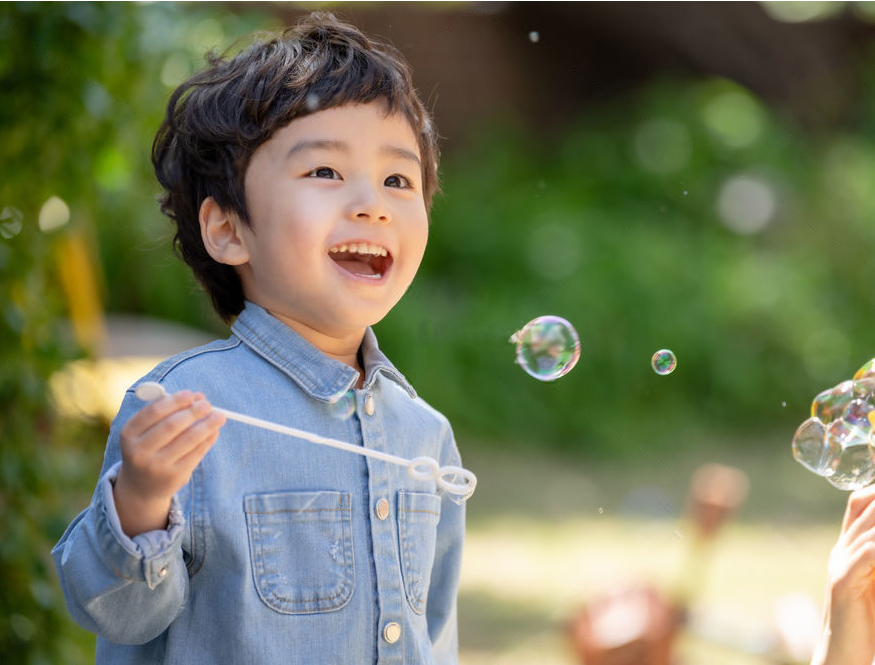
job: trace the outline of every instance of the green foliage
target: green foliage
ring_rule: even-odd
[[[422,393],[467,434],[508,442],[535,442],[602,455],[636,454],[730,433],[738,437],[759,430],[786,432],[788,442],[815,393],[849,376],[875,353],[871,340],[875,269],[869,257],[875,246],[873,177],[875,137],[864,134],[818,140],[774,116],[747,92],[724,80],[699,83],[663,83],[588,114],[558,140],[549,141],[517,126],[484,127],[477,146],[444,165],[444,196],[435,205],[428,257],[411,292],[380,329],[382,340]],[[549,313],[565,317],[578,328],[583,355],[576,369],[551,385],[535,381],[515,366],[509,336],[532,318]],[[649,367],[652,353],[667,346],[678,355],[675,373],[660,377]]]
[[[0,282],[3,286],[0,318],[0,468],[0,646],[6,663],[59,662],[60,646],[66,631],[57,631],[57,625],[64,626],[66,612],[55,583],[49,551],[62,526],[64,489],[69,489],[59,466],[63,455],[52,443],[57,427],[46,397],[46,379],[73,350],[58,320],[60,305],[56,294],[43,280],[51,271],[44,241],[31,225],[23,224],[20,211],[7,207],[0,225]],[[43,640],[39,636],[52,634],[58,638]]]
[[[4,165],[0,186],[0,480],[0,649],[5,664],[93,662],[94,638],[76,627],[68,617],[49,552],[74,514],[86,505],[99,467],[106,433],[101,426],[59,421],[48,398],[49,378],[67,361],[83,354],[65,322],[69,310],[60,282],[58,251],[70,233],[101,247],[96,271],[106,277],[104,298],[111,309],[148,312],[204,326],[209,320],[185,268],[168,254],[167,244],[159,241],[170,232],[153,202],[157,189],[149,167],[150,138],[159,124],[168,81],[191,68],[207,48],[205,41],[225,42],[225,29],[246,32],[263,22],[259,17],[216,19],[173,3],[159,8],[131,3],[4,3],[0,8],[0,84],[0,160]],[[51,197],[66,212],[49,214]]]

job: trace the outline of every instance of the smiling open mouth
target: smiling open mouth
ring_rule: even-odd
[[[392,258],[387,249],[378,245],[367,243],[348,243],[329,248],[329,257],[345,270],[355,275],[375,279],[382,277],[392,264]]]

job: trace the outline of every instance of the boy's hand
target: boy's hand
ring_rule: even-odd
[[[875,657],[875,569],[875,486],[869,486],[850,495],[840,535],[829,557],[824,625],[820,644],[812,663],[816,665],[870,665]]]
[[[211,411],[211,407],[202,394],[182,391],[151,402],[130,418],[121,431],[121,447],[122,463],[114,488],[114,500],[123,531],[130,537],[152,530],[166,528],[172,498],[188,481],[193,471],[215,442],[225,419],[223,415]]]

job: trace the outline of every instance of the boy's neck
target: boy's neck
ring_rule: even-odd
[[[296,320],[289,319],[273,311],[267,310],[270,314],[293,330],[328,357],[347,364],[360,374],[354,388],[359,389],[363,387],[364,379],[363,363],[360,352],[365,330],[363,330],[340,336],[327,335]]]

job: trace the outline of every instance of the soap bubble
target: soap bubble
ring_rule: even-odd
[[[826,479],[839,489],[853,491],[869,485],[875,477],[875,461],[869,441],[872,428],[865,428],[849,423],[843,419],[838,419],[827,427],[825,440],[830,449],[838,449],[842,451],[833,459],[829,461],[833,472]]]
[[[529,34],[529,41],[532,43],[538,43],[540,40],[540,33],[537,31],[530,31]]]
[[[838,454],[839,450],[830,448],[826,438],[826,427],[817,417],[811,417],[801,424],[797,430],[792,441],[792,450],[794,458],[801,464],[817,475],[826,476],[833,472],[829,465],[830,461]]]
[[[854,374],[853,379],[854,381],[858,381],[867,378],[871,378],[875,377],[875,357],[864,365]]]
[[[305,103],[308,112],[317,112],[320,108],[321,100],[319,95],[314,92],[311,92],[306,96]]]
[[[795,434],[792,443],[792,451],[795,459],[811,471],[826,478],[829,482],[839,489],[851,491],[864,487],[875,481],[875,441],[869,415],[875,411],[875,358],[859,369],[853,379],[844,381],[818,394],[811,403],[811,417],[800,425]]]
[[[332,397],[330,401],[332,405],[332,416],[338,419],[343,420],[349,419],[355,412],[356,408],[356,401],[354,392],[349,390]]]
[[[553,381],[569,373],[580,359],[580,343],[578,335],[573,326],[566,320],[557,316],[541,316],[529,322],[520,330],[512,335],[509,341],[516,344],[516,362],[531,376],[542,381]]]
[[[854,398],[854,381],[848,380],[818,394],[813,400],[811,410],[811,416],[819,418],[823,422],[828,424],[843,414],[847,406]]]
[[[654,371],[660,375],[667,375],[673,372],[677,365],[677,360],[675,355],[671,350],[665,349],[661,349],[654,353],[651,360],[651,364]]]
[[[868,415],[875,407],[866,401],[861,399],[854,399],[848,405],[841,419],[850,424],[861,428],[867,431],[867,435],[871,430],[871,426],[869,422]]]
[[[855,399],[860,399],[868,402],[872,402],[875,395],[875,376],[869,376],[859,379],[855,379],[853,383],[853,392]]]

